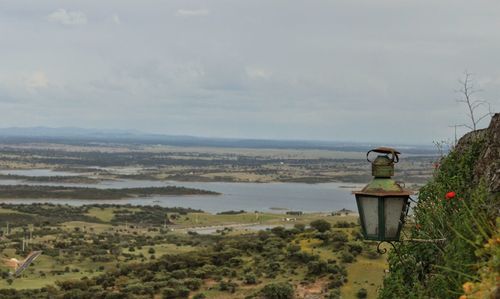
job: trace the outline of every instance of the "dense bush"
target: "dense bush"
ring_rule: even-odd
[[[293,298],[294,291],[292,286],[288,283],[273,283],[266,285],[261,291],[262,295],[267,299],[289,299]]]
[[[354,227],[357,225],[353,222],[341,221],[337,221],[339,222],[334,223],[333,227],[336,228],[347,228]]]
[[[247,284],[256,284],[257,282],[257,278],[255,274],[253,273],[247,273],[244,278],[244,283]]]
[[[341,257],[341,261],[345,263],[351,263],[353,262],[355,257],[354,256],[354,255],[346,251],[344,251],[343,253],[342,251]]]
[[[322,233],[330,230],[331,228],[331,224],[325,220],[321,219],[317,219],[319,220],[312,221],[310,224],[311,227]]]

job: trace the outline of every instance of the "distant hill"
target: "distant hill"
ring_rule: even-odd
[[[144,133],[139,131],[129,130],[120,130],[90,129],[74,127],[61,127],[57,128],[43,127],[12,127],[8,128],[0,128],[0,142],[7,143],[40,142],[71,143],[81,143],[96,142],[113,143],[136,144],[157,144],[187,147],[213,147],[236,148],[244,148],[293,149],[320,149],[342,151],[366,151],[377,146],[383,146],[384,144],[326,141],[290,140],[252,139],[226,138],[214,138],[178,135],[168,135]],[[393,144],[392,146],[407,153],[416,154],[435,154],[436,152],[432,146],[414,145],[401,145]]]

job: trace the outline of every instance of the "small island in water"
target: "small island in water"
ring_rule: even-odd
[[[121,188],[105,189],[85,187],[46,186],[40,185],[2,185],[0,188],[0,198],[5,199],[41,199],[45,198],[58,199],[120,199],[151,196],[172,195],[220,195],[220,193],[211,191],[191,188],[173,186],[159,187],[131,188]]]

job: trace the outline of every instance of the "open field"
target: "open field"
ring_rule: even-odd
[[[163,219],[152,216],[156,221],[144,223],[139,216],[152,211],[147,207],[99,206],[75,207],[44,205],[32,206],[4,205],[0,209],[0,215],[14,214],[42,218],[52,214],[52,223],[40,222],[34,224],[29,248],[23,253],[20,246],[24,228],[29,228],[29,222],[11,223],[7,232],[5,222],[0,223],[3,233],[0,248],[3,257],[22,259],[30,250],[42,250],[43,254],[20,277],[13,279],[6,274],[7,268],[1,268],[0,289],[11,288],[24,292],[28,289],[36,290],[47,285],[57,286],[50,291],[61,294],[69,283],[75,288],[83,278],[98,282],[102,277],[113,277],[113,289],[127,292],[137,298],[148,298],[147,281],[165,281],[164,287],[157,287],[157,293],[167,292],[165,287],[179,291],[186,285],[190,294],[202,293],[209,298],[243,298],[257,295],[265,285],[282,281],[292,285],[298,297],[309,295],[323,295],[339,290],[348,298],[353,298],[359,288],[365,287],[372,298],[383,274],[385,258],[373,254],[374,246],[358,241],[359,236],[356,216],[333,216],[326,214],[307,214],[296,216],[293,222],[284,222],[284,215],[247,213],[231,215],[216,215],[197,212],[163,210]],[[180,270],[150,272],[151,277],[144,281],[144,275],[132,272],[125,277],[115,272],[128,266],[149,268],[172,259],[177,260],[187,259],[197,264],[205,259],[205,255],[213,256],[215,267],[200,278],[196,271],[208,271],[210,262]],[[206,226],[231,227],[228,231],[223,229],[210,235],[200,235],[195,232],[197,228]],[[307,227],[311,222],[318,219],[331,224],[334,228],[321,232]],[[278,228],[265,231],[248,230],[237,226],[252,223]],[[105,291],[106,287],[98,283],[95,287]],[[217,262],[217,258],[231,253],[228,257]],[[67,214],[72,214],[71,218],[83,219],[68,221]],[[137,285],[136,289],[129,289],[130,285]],[[173,275],[176,279],[176,285],[171,280]],[[285,224],[288,229],[278,227]],[[367,266],[372,270],[364,271]],[[142,280],[143,287],[138,286]]]
[[[11,277],[7,267],[0,267],[0,297],[10,298],[21,297],[39,298],[68,296],[102,298],[113,292],[119,298],[187,298],[202,294],[207,298],[261,298],[269,287],[292,292],[296,298],[355,298],[360,289],[368,290],[368,298],[375,298],[386,268],[385,256],[377,255],[374,244],[362,241],[356,214],[334,215],[325,212],[292,215],[264,212],[229,211],[213,214],[189,208],[100,204],[76,206],[48,204],[0,204],[0,253],[2,257],[22,259],[32,250],[40,250],[44,253],[18,278]],[[340,181],[352,186],[370,179],[369,165],[364,159],[364,153],[323,150],[214,148],[174,147],[161,145],[114,144],[13,143],[0,146],[0,180],[7,180],[0,188],[0,198],[120,198],[166,194],[213,194],[208,191],[173,187],[121,188],[86,188],[100,182],[128,179],[158,181],[291,182],[315,183]],[[428,156],[409,156],[398,165],[398,177],[416,188],[431,175],[433,158]],[[29,241],[22,252],[23,239]]]
[[[74,172],[81,174],[74,177],[35,177],[27,175],[0,175],[0,179],[18,179],[33,182],[53,182],[88,183],[120,178],[183,181],[263,182],[296,182],[315,183],[339,181],[344,182],[365,182],[370,179],[369,164],[365,162],[365,152],[305,149],[265,149],[186,147],[175,147],[163,145],[119,144],[93,143],[69,144],[59,143],[24,143],[0,144],[0,169],[27,169],[40,168]],[[403,154],[402,160],[398,165],[397,179],[405,181],[407,185],[424,183],[432,174],[435,157],[427,155]]]

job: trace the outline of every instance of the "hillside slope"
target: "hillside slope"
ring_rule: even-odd
[[[499,231],[500,185],[500,114],[495,114],[488,129],[472,132],[464,136],[450,153],[440,161],[432,180],[420,190],[418,205],[414,209],[414,219],[409,220],[403,235],[404,241],[396,245],[398,255],[394,250],[389,257],[390,271],[384,280],[384,286],[378,296],[382,298],[500,298],[499,282],[500,264],[500,235]],[[445,238],[445,242],[414,242],[410,239],[437,240]]]

